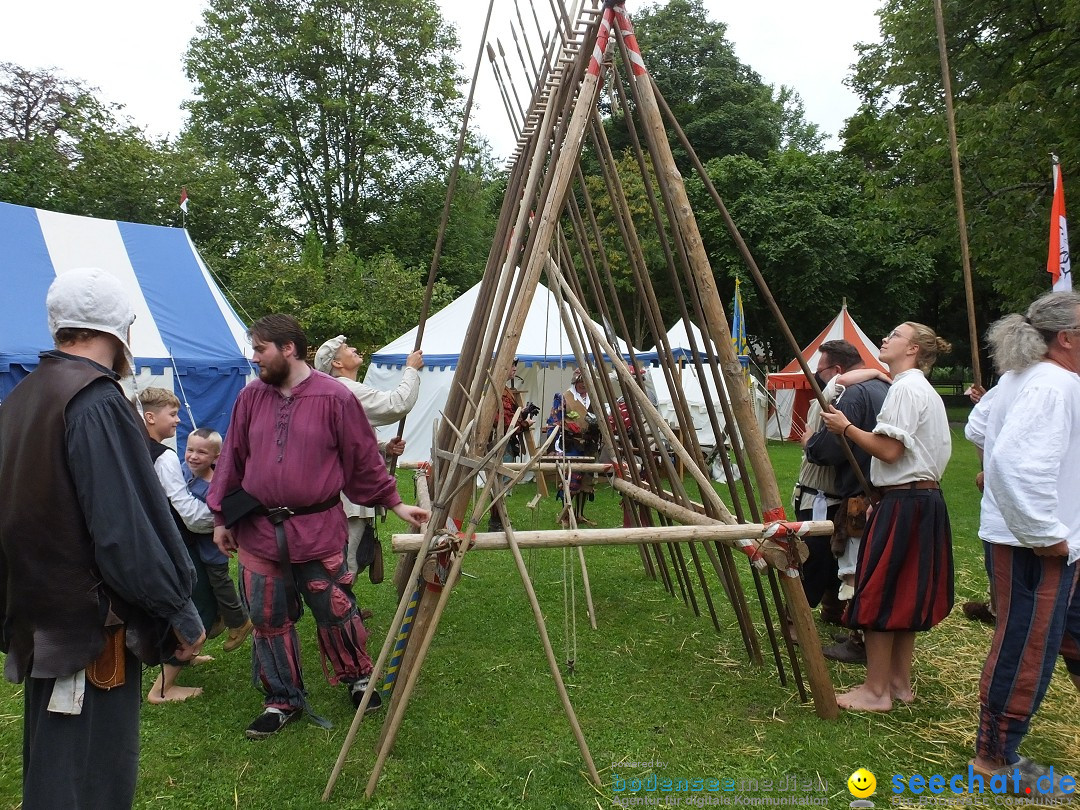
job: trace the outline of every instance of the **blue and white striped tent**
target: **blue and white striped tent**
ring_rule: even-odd
[[[234,399],[252,372],[246,328],[220,292],[185,229],[137,224],[63,214],[0,202],[0,275],[5,313],[0,319],[0,401],[37,365],[40,352],[53,348],[46,321],[45,296],[56,275],[80,267],[98,267],[114,275],[128,290],[136,315],[131,338],[139,388],[155,385],[172,389],[186,406],[181,408],[182,423],[176,439],[181,447],[194,419],[197,426],[225,431]]]

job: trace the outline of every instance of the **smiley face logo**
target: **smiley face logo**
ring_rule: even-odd
[[[847,782],[849,792],[854,796],[858,798],[865,798],[873,795],[876,789],[876,778],[870,771],[865,768],[860,768],[852,773]]]

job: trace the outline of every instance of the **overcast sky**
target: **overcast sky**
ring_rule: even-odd
[[[179,104],[192,94],[180,60],[201,19],[202,0],[98,0],[13,0],[5,4],[0,32],[0,59],[33,69],[55,68],[67,78],[80,80],[99,89],[102,100],[124,105],[131,119],[154,135],[177,134],[184,120]],[[800,0],[773,0],[767,7],[728,0],[704,0],[712,18],[728,23],[727,35],[740,59],[751,66],[770,84],[793,86],[804,99],[807,118],[820,126],[827,135],[834,137],[857,106],[857,98],[842,84],[856,58],[854,44],[877,40],[876,0],[826,0],[817,4]],[[473,119],[492,144],[497,157],[505,157],[513,148],[512,134],[486,58],[479,79]],[[448,20],[457,26],[462,45],[459,60],[463,76],[472,76],[486,4],[481,0],[438,0]],[[508,22],[515,16],[513,0],[497,0],[489,40],[499,36],[510,58],[517,62]],[[550,26],[549,2],[534,0],[542,26]],[[537,39],[527,0],[519,0],[533,39]],[[642,4],[631,0],[626,4],[631,17]]]

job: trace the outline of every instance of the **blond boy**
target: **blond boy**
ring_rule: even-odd
[[[205,568],[192,545],[192,532],[213,532],[213,518],[208,508],[188,491],[177,454],[162,442],[174,437],[179,421],[180,402],[171,391],[158,387],[149,387],[141,391],[138,398],[149,440],[148,445],[156,473],[172,508],[174,518],[186,543],[187,549],[198,576],[192,597],[204,626],[211,627],[217,617],[216,608],[206,586]],[[152,704],[184,700],[202,694],[202,688],[180,686],[175,682],[184,664],[174,658],[162,665],[162,670],[147,696],[147,701]],[[201,663],[210,660],[210,656],[197,656],[192,662]]]
[[[208,581],[216,601],[219,617],[218,621],[208,633],[208,638],[212,638],[229,627],[228,637],[223,645],[223,650],[229,652],[240,646],[252,631],[253,627],[248,614],[239,597],[229,569],[229,558],[216,547],[211,533],[196,533],[198,554],[205,567]],[[185,475],[188,491],[204,503],[213,477],[214,467],[221,451],[222,439],[220,434],[210,428],[198,428],[188,435],[185,453]]]

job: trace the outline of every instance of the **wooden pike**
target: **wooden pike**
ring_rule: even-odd
[[[534,75],[538,70],[538,66],[532,51],[526,31],[526,27],[518,0],[514,0],[514,5],[516,14],[521,31],[521,37],[524,41],[525,46],[529,59]],[[511,31],[519,54],[521,53],[517,35],[511,22]],[[522,60],[524,65],[524,58]]]
[[[510,101],[509,96],[502,79],[501,73],[494,50],[490,44],[487,45],[487,53],[508,119],[515,137],[520,137],[521,133],[521,126],[519,122],[519,116],[515,114]]]
[[[524,117],[524,108],[521,101],[512,78],[512,75],[505,51],[500,39],[496,37],[496,43],[499,54],[502,60],[503,68],[510,87],[513,94],[519,116]]]
[[[948,59],[946,35],[941,0],[934,0],[935,16],[940,65],[945,99],[950,151],[960,244],[971,350],[974,385],[981,385],[981,370],[978,349],[979,343],[975,312],[971,262],[968,238],[956,125],[956,120]]]
[[[495,0],[489,0],[488,7],[480,40],[481,44],[476,60],[461,124],[454,162],[450,175],[428,277],[422,309],[419,318],[414,350],[420,350],[431,303],[431,297],[441,257],[441,253],[460,167],[477,80],[483,56],[483,44],[486,38]],[[404,416],[398,425],[397,438],[402,438],[406,421]],[[393,475],[397,461],[396,455],[390,460],[389,471]]]

